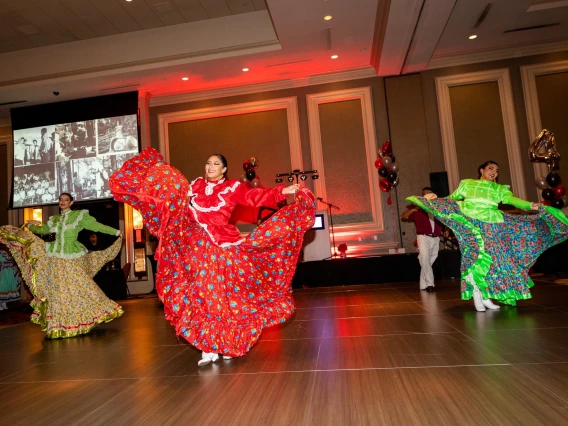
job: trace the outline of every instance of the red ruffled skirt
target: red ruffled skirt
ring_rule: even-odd
[[[302,244],[304,232],[313,226],[315,214],[314,195],[303,187],[293,203],[281,209],[258,227],[239,245],[222,248],[214,244],[200,225],[186,218],[191,217],[187,204],[187,182],[180,172],[165,162],[155,150],[149,149],[128,162],[110,178],[111,190],[118,201],[126,202],[142,212],[145,222],[151,231],[160,238],[156,288],[164,304],[166,317],[175,328],[176,334],[182,336],[192,345],[203,351],[241,357],[257,342],[263,329],[285,321],[294,313],[294,303],[291,293],[291,283]]]

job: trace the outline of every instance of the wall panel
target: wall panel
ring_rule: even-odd
[[[459,167],[459,179],[477,178],[477,167],[488,160],[496,161],[499,165],[499,183],[511,185],[511,176],[508,161],[502,110],[500,100],[498,83],[494,81],[483,83],[451,87],[449,90],[457,156]]]

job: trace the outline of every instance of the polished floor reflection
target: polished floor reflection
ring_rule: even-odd
[[[0,423],[8,425],[287,425],[568,425],[568,285],[555,285],[552,279],[536,280],[532,300],[496,311],[476,313],[472,303],[460,301],[457,282],[440,282],[435,293],[420,292],[417,284],[369,285],[298,290],[294,293],[298,310],[291,322],[264,331],[261,340],[246,357],[223,361],[198,369],[199,352],[177,338],[164,318],[156,298],[134,299],[123,303],[126,313],[122,318],[104,325],[85,337],[48,341],[38,327],[29,323],[0,328]]]

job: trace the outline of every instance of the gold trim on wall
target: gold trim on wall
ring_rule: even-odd
[[[327,199],[325,173],[319,113],[319,104],[330,103],[352,100],[359,100],[361,104],[362,116],[367,162],[367,170],[373,221],[364,223],[338,225],[334,227],[337,232],[349,234],[379,233],[384,231],[384,219],[381,201],[381,194],[374,167],[374,163],[377,158],[377,146],[371,88],[365,87],[344,90],[319,93],[307,95],[307,104],[311,155],[313,168],[318,170],[320,179],[314,180],[314,191],[317,197]]]
[[[159,135],[159,145],[160,151],[169,163],[169,124],[186,121],[198,120],[267,111],[285,109],[287,113],[287,121],[288,127],[291,168],[303,170],[303,163],[302,159],[300,131],[297,98],[295,97],[286,97],[288,98],[270,99],[254,102],[219,106],[215,107],[181,111],[161,114],[158,115]]]
[[[519,138],[516,121],[510,77],[508,68],[439,77],[435,78],[442,141],[445,167],[447,171],[450,190],[454,190],[458,186],[460,179],[453,124],[449,91],[450,87],[495,81],[498,82],[500,101],[503,117],[506,144],[512,183],[512,190],[518,198],[526,199],[526,191]]]

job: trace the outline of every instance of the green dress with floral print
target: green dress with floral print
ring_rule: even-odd
[[[409,197],[407,200],[430,213],[453,230],[459,243],[462,257],[461,274],[462,299],[467,300],[473,296],[473,285],[478,285],[484,299],[490,298],[498,300],[506,304],[515,305],[517,300],[531,299],[530,289],[534,284],[528,275],[528,271],[540,254],[548,248],[563,241],[568,238],[568,220],[562,211],[548,206],[540,206],[538,213],[523,215],[505,213],[498,209],[499,204],[509,204],[521,209],[530,210],[533,203],[514,197],[508,186],[485,180],[466,179],[462,181],[457,189],[447,198],[430,200],[420,197]]]

